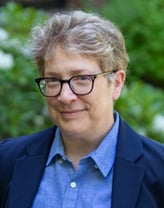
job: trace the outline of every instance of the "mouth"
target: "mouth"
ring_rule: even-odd
[[[77,109],[75,110],[68,110],[60,111],[61,115],[66,118],[73,118],[78,116],[86,110],[84,109]]]

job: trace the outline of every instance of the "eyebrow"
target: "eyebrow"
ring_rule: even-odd
[[[89,71],[90,70],[84,69],[73,69],[71,70],[70,70],[68,74],[71,76],[78,75],[83,75],[88,74],[86,75],[90,74],[94,74]],[[50,71],[46,73],[46,76],[49,76],[62,77],[62,74],[60,73],[55,72],[57,71]],[[45,76],[45,73],[44,74]]]

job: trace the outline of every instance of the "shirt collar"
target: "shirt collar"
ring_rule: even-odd
[[[115,158],[117,141],[119,126],[119,114],[116,112],[114,112],[115,118],[115,122],[114,124],[102,141],[96,150],[95,150],[88,155],[89,156],[93,159],[96,165],[105,178],[111,170],[112,171],[113,166]]]
[[[117,139],[118,135],[119,123],[119,115],[116,111],[114,112],[115,120],[114,124],[102,141],[96,150],[95,150],[85,157],[90,158],[93,160],[100,171],[103,175],[105,178],[112,169],[114,162],[116,151]],[[49,156],[47,161],[46,166],[50,165],[50,164],[54,158],[58,155],[62,156],[64,158],[66,157],[64,151],[64,149],[60,134],[60,131],[58,127],[55,134],[55,135],[50,151]]]
[[[50,164],[55,156],[59,155],[63,157],[65,157],[64,150],[64,148],[63,143],[61,139],[59,127],[58,129],[57,127],[55,135],[50,151],[48,159],[46,164],[47,166],[50,165]]]

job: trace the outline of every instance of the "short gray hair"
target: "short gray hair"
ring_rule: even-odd
[[[39,70],[42,75],[44,72],[44,65],[46,60],[57,45],[59,45],[66,51],[71,53],[80,54],[84,56],[90,56],[95,57],[102,71],[123,69],[124,71],[127,68],[129,59],[126,51],[124,38],[122,34],[118,28],[110,21],[98,16],[97,14],[90,13],[86,13],[82,11],[67,11],[65,12],[58,12],[53,15],[43,26],[35,26],[32,30],[32,51]]]

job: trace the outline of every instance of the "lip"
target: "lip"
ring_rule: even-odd
[[[60,111],[61,115],[64,117],[69,117],[67,118],[71,117],[75,117],[79,115],[80,114],[86,110],[84,109],[77,109],[75,110],[66,110]]]

